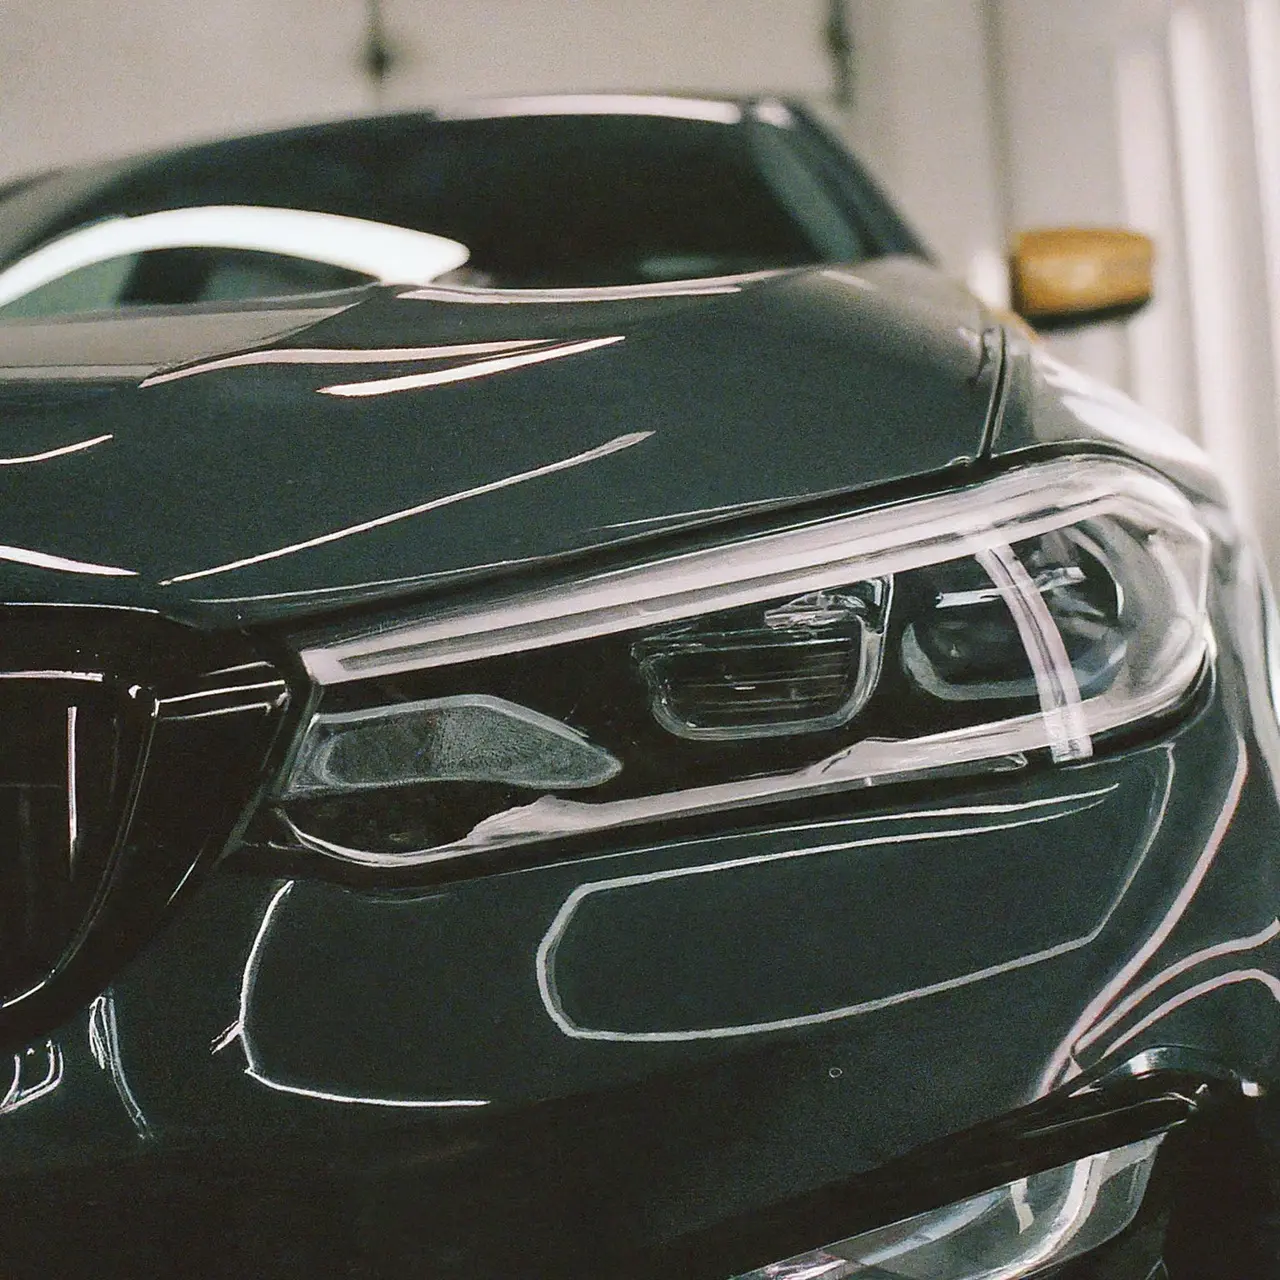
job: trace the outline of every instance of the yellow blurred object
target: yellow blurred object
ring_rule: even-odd
[[[1008,308],[988,305],[988,308],[999,322],[1025,340],[1034,344],[1040,344],[1045,340],[1023,316]]]
[[[1148,236],[1130,230],[1099,228],[1028,230],[1017,235],[1011,254],[1011,281],[1014,311],[1026,319],[1043,326],[1078,324],[1131,312],[1150,300],[1153,290],[1154,244]]]

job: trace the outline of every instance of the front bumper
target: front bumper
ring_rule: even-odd
[[[109,1248],[119,1275],[427,1274],[444,1276],[733,1275],[1170,1126],[1198,1137],[1166,1142],[1140,1219],[1098,1255],[1070,1263],[1127,1279],[1161,1251],[1166,1219],[1184,1257],[1195,1253],[1197,1232],[1181,1227],[1199,1168],[1227,1138],[1225,1167],[1258,1124],[1238,1082],[1273,1080],[1280,1023],[1274,714],[1258,714],[1260,657],[1222,647],[1193,714],[1160,739],[1066,768],[866,794],[827,812],[783,812],[727,835],[690,828],[434,888],[351,886],[259,863],[216,869],[89,1009],[15,1054],[14,1088],[0,1108],[0,1268],[12,1276],[72,1274]],[[1097,1083],[1136,1058],[1158,1069]],[[1249,1186],[1267,1184],[1271,1145],[1257,1138],[1261,1173]],[[1176,1045],[1179,1059],[1143,1058]]]

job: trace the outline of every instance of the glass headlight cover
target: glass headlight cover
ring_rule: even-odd
[[[788,735],[838,727],[848,722],[864,707],[879,678],[891,590],[889,579],[858,583],[841,591],[816,591],[764,610],[751,606],[685,622],[647,634],[632,646],[631,654],[650,689],[650,708],[657,722],[677,736],[694,739],[727,740]]]
[[[1076,456],[1018,469],[973,486],[605,572],[564,584],[302,648],[301,657],[320,694],[277,796],[291,839],[328,854],[370,864],[428,862],[473,851],[960,770],[1010,767],[1041,751],[1060,763],[1088,758],[1098,737],[1174,711],[1198,677],[1211,643],[1206,611],[1209,540],[1189,501],[1167,481],[1136,463]]]
[[[1132,1223],[1140,1207],[1161,1138],[1156,1137],[1024,1178],[980,1195],[741,1275],[734,1280],[878,1280],[1021,1280],[1099,1247]]]

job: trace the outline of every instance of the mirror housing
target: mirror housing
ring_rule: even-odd
[[[1031,229],[1017,235],[1010,254],[1010,275],[1013,311],[1042,331],[1075,327],[1130,315],[1146,304],[1153,294],[1154,244],[1148,236],[1130,230],[1102,228]]]

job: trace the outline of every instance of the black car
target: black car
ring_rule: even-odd
[[[1279,1240],[1271,1112],[1280,1012],[1275,614],[1263,572],[1199,453],[946,280],[856,163],[799,107],[777,102],[622,96],[513,100],[235,139],[31,179],[0,200],[0,831],[0,1258],[0,1276],[897,1277],[932,1280],[1269,1276]],[[1138,241],[1078,234],[1025,247],[1018,261],[1023,314],[1067,322],[1136,305],[1145,293]],[[273,239],[222,233],[249,209],[355,219],[444,238],[439,269],[380,268],[346,241],[308,250],[303,215]],[[1104,262],[1091,286],[1034,302],[1072,251]],[[133,233],[194,209],[204,230],[148,242]]]

